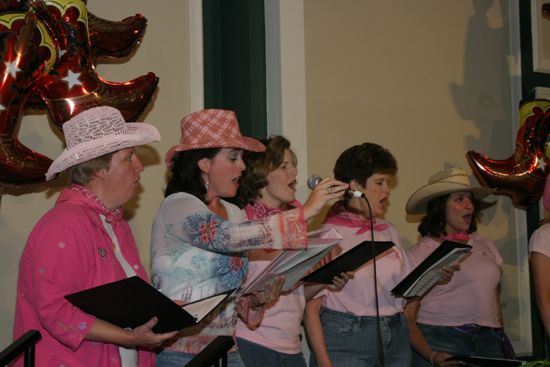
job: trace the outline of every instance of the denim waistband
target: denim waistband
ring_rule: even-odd
[[[322,308],[319,314],[324,314],[340,318],[349,322],[361,323],[374,322],[377,320],[377,316],[358,316],[348,313],[332,310],[328,308]],[[404,313],[395,313],[397,314],[386,316],[380,316],[379,319],[382,322],[389,324],[401,322]]]
[[[501,328],[496,328],[474,324],[465,324],[463,325],[451,327],[454,329],[460,332],[468,332],[473,333],[480,332],[484,330],[493,330],[498,331],[503,329]]]

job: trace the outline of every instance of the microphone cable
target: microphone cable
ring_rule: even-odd
[[[373,265],[373,275],[374,289],[376,313],[377,344],[379,353],[379,359],[381,363],[381,366],[385,366],[385,357],[380,322],[379,299],[377,285],[377,271],[376,256],[374,234],[374,220],[370,203],[366,196],[362,192],[349,189],[345,193],[353,197],[363,198],[367,204],[369,214],[371,241],[371,246]],[[314,174],[308,178],[307,185],[309,189],[313,190],[322,179],[319,175]]]
[[[369,213],[370,229],[371,239],[371,247],[373,263],[373,277],[374,289],[376,312],[376,319],[377,341],[379,354],[378,356],[381,366],[385,366],[385,355],[383,345],[382,335],[380,323],[379,299],[377,287],[377,271],[376,256],[374,234],[374,221],[371,207],[369,201],[364,194],[360,196],[363,198],[367,204],[368,209]]]

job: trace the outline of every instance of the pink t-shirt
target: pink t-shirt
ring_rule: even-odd
[[[260,326],[254,330],[250,330],[242,320],[237,318],[236,336],[250,341],[281,353],[292,354],[296,354],[301,352],[301,343],[300,339],[301,327],[301,323],[305,306],[305,298],[303,286],[299,286],[289,294],[280,296],[278,301],[273,305],[266,309]],[[259,201],[257,201],[252,204],[247,205],[243,210],[249,220],[263,218],[273,214],[281,212],[281,209],[269,207]],[[249,267],[246,280],[243,286],[244,287],[262,271],[269,265],[271,261],[254,260],[249,262]],[[298,208],[302,206],[296,199],[291,205]]]
[[[532,235],[529,241],[529,252],[535,252],[540,253],[550,258],[550,223],[546,223],[537,229]]]
[[[502,323],[498,316],[497,290],[501,277],[501,265],[503,261],[493,242],[474,233],[470,237],[468,244],[472,246],[472,252],[462,261],[460,270],[454,273],[452,279],[448,284],[436,286],[423,297],[419,311],[417,321],[424,324],[448,326],[458,326],[468,324],[476,324],[489,327],[501,327]],[[417,265],[439,246],[440,242],[428,237],[423,237],[418,244],[407,250],[413,267]]]
[[[391,291],[403,278],[410,270],[410,265],[407,255],[401,246],[400,237],[396,228],[391,223],[377,218],[375,227],[380,229],[374,231],[374,241],[391,241],[396,245],[376,258],[377,274],[377,286],[379,302],[379,312],[381,316],[390,316],[403,311],[403,299],[392,296]],[[355,277],[349,281],[343,289],[339,291],[323,290],[319,295],[323,300],[324,307],[335,311],[352,314],[358,316],[376,316],[376,310],[372,260],[355,271]],[[337,251],[343,253],[362,242],[371,240],[371,234],[369,230],[363,230],[359,227],[352,227],[330,223],[325,223],[322,228],[333,228],[341,234],[343,239],[337,247]],[[336,251],[329,256],[336,257]]]
[[[265,310],[264,316],[260,326],[254,330],[250,330],[245,323],[238,319],[236,329],[236,336],[266,347],[281,353],[292,354],[296,354],[301,352],[301,343],[300,338],[302,318],[305,306],[304,286],[299,286],[287,295],[280,296],[278,301],[273,305]],[[249,262],[249,270],[247,275],[247,279],[253,279],[270,264],[270,261],[260,261],[257,260]],[[244,286],[249,285],[247,280]]]

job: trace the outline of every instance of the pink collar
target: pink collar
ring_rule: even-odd
[[[466,232],[461,232],[457,233],[444,235],[441,235],[440,238],[442,240],[446,240],[463,243],[467,243],[468,242],[470,238],[470,234]]]
[[[124,208],[120,207],[114,210],[110,210],[105,207],[103,203],[92,191],[81,185],[72,184],[69,189],[87,198],[96,204],[96,206],[99,210],[101,214],[105,216],[107,222],[111,223],[120,221],[123,216],[123,209]]]

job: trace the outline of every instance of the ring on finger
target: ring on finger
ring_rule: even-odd
[[[328,187],[330,188],[327,188],[327,193],[331,194],[332,192],[332,187]]]

